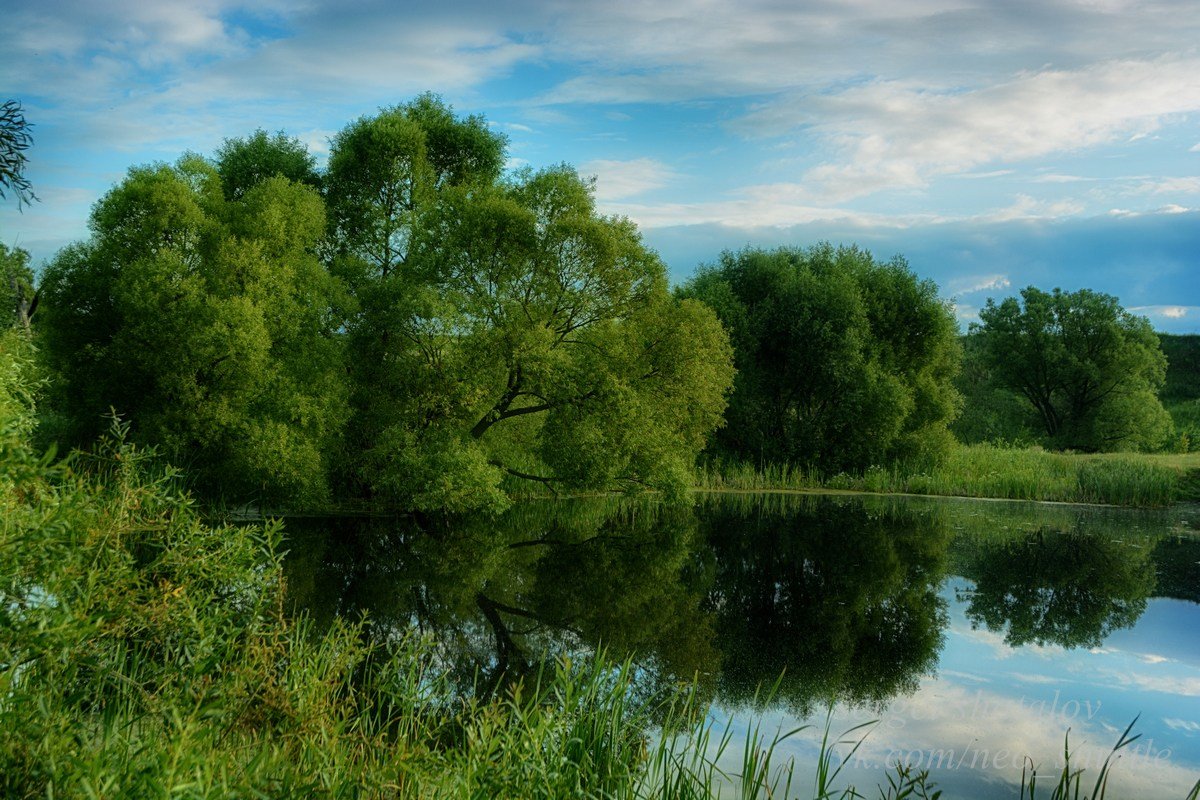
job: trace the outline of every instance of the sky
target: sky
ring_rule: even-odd
[[[966,326],[989,297],[1006,297],[1029,285],[1107,291],[1163,331],[1200,333],[1200,16],[1194,0],[1004,0],[821,0],[687,0],[362,2],[197,0],[0,0],[6,43],[0,67],[0,99],[19,98],[34,129],[27,175],[41,201],[21,210],[11,197],[0,203],[0,242],[29,249],[38,264],[72,241],[86,238],[89,209],[133,165],[177,159],[185,150],[211,155],[224,139],[263,129],[299,137],[322,159],[334,134],[349,122],[432,90],[462,114],[481,114],[509,139],[510,167],[571,164],[592,177],[600,210],[633,218],[679,282],[729,248],[856,242],[883,259],[902,254],[919,276],[935,280]]]

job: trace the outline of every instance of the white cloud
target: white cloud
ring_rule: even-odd
[[[596,179],[596,197],[601,203],[640,195],[653,190],[665,187],[678,177],[678,174],[664,163],[648,158],[629,160],[593,160],[580,165],[579,172],[583,175],[594,175]]]
[[[955,296],[986,291],[996,291],[1006,289],[1012,285],[1008,276],[1000,274],[978,276],[964,276],[953,279],[946,288]]]
[[[793,94],[760,107],[737,122],[736,129],[748,136],[778,136],[802,131],[821,139],[835,157],[804,175],[831,200],[844,200],[891,188],[925,188],[933,177],[961,172],[985,164],[1010,162],[1126,140],[1131,134],[1152,132],[1176,116],[1200,110],[1200,58],[1194,56],[1104,62],[1073,70],[1051,69],[1019,73],[1007,80],[967,89],[937,89],[914,81],[876,80],[838,92],[817,95]]]
[[[1008,169],[1003,169],[984,172],[962,173],[951,175],[950,177],[958,179],[986,179],[1013,174],[1014,170]]]
[[[899,228],[941,221],[940,217],[927,214],[896,215],[876,214],[810,202],[806,186],[790,183],[747,185],[717,199],[693,202],[632,203],[626,202],[604,204],[606,213],[617,213],[628,216],[644,228],[713,224],[748,230],[785,227],[815,222],[838,222],[871,229]]]
[[[1200,176],[1176,176],[1146,181],[1135,188],[1135,192],[1145,194],[1159,195],[1164,194],[1200,194]]]
[[[1174,718],[1164,718],[1163,721],[1167,726],[1173,730],[1178,730],[1190,733],[1200,732],[1200,723],[1193,721]]]
[[[1166,305],[1146,305],[1129,308],[1129,310],[1140,315],[1177,320],[1192,315],[1200,315],[1200,306]]]
[[[1075,215],[1083,211],[1085,206],[1076,200],[1044,201],[1023,193],[1017,195],[1013,204],[976,217],[981,220],[999,222],[1053,218],[1058,218]]]
[[[1056,174],[1052,173],[1037,176],[1031,179],[1035,183],[1064,183],[1087,182],[1096,180],[1097,179],[1067,174]]]

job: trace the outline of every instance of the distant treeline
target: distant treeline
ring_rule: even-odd
[[[884,262],[851,245],[726,252],[672,291],[665,267],[629,219],[598,213],[591,183],[568,166],[507,170],[506,140],[478,116],[460,117],[432,94],[352,122],[332,140],[328,166],[321,170],[300,140],[262,131],[227,141],[211,158],[189,153],[176,163],[136,167],[93,208],[90,240],[67,247],[45,268],[37,293],[25,250],[0,248],[14,326],[32,330],[49,390],[40,411],[39,439],[64,449],[89,446],[117,414],[137,444],[153,445],[186,470],[199,494],[211,500],[292,507],[365,503],[430,511],[500,510],[518,492],[650,489],[677,496],[693,484],[696,459],[851,474],[881,469],[919,471],[943,461],[959,439],[1082,451],[1189,449],[1197,443],[1197,348],[1192,337],[1160,337],[1108,294],[1026,288],[1020,297],[988,302],[968,336],[959,337],[952,307],[899,257]]]

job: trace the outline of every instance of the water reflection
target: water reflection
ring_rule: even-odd
[[[899,693],[915,691],[920,677],[935,668],[946,622],[945,602],[937,591],[944,575],[949,532],[937,509],[805,498],[799,502],[773,502],[750,511],[732,504],[715,503],[702,507],[707,554],[715,564],[714,579],[707,592],[707,605],[717,617],[718,645],[722,658],[718,687],[721,700],[728,706],[753,702],[761,684],[780,679],[777,698],[804,716],[816,706],[834,702],[878,707]]]
[[[1014,647],[1032,643],[1040,645],[1055,644],[1068,648],[1099,647],[1114,630],[1131,627],[1145,611],[1147,599],[1155,589],[1155,572],[1150,549],[1115,538],[1041,528],[1027,535],[1005,541],[980,543],[964,569],[964,576],[974,579],[976,589],[968,594],[967,616],[973,625],[1004,633],[1005,642]]]
[[[1153,557],[1185,541],[1131,531],[1127,516],[1113,523],[1063,510],[1000,507],[981,514],[979,505],[820,496],[703,498],[694,508],[609,499],[521,504],[502,517],[420,523],[412,518],[290,521],[288,583],[291,600],[321,622],[367,612],[371,635],[384,639],[415,629],[430,635],[442,660],[463,688],[489,690],[561,653],[589,653],[601,645],[615,658],[635,658],[647,681],[659,685],[698,680],[704,692],[728,707],[753,704],[761,686],[778,683],[773,701],[802,715],[832,702],[878,710],[935,672],[947,629],[946,578],[958,574],[957,595],[972,626],[1001,634],[1012,648],[1027,644],[1098,647],[1111,632],[1135,624],[1156,586],[1156,568],[1179,595],[1195,594],[1194,566],[1164,568]]]

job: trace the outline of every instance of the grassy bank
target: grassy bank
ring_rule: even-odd
[[[1104,504],[1150,507],[1164,506],[1176,501],[1200,499],[1200,454],[1112,454],[1090,455],[1052,453],[1037,448],[1025,449],[1005,448],[988,445],[957,446],[941,466],[924,472],[909,472],[895,468],[873,468],[861,475],[830,475],[785,465],[768,465],[760,470],[749,464],[708,464],[698,471],[698,487],[708,490],[825,489]]]
[[[120,428],[92,454],[58,462],[29,448],[30,401],[21,353],[0,337],[0,731],[0,796],[7,798],[465,798],[712,798],[734,786],[741,797],[862,797],[839,784],[839,768],[856,744],[826,733],[811,791],[793,786],[793,763],[776,755],[779,743],[793,733],[768,734],[755,727],[744,745],[710,724],[690,688],[644,692],[640,669],[594,657],[575,663],[563,658],[549,663],[540,674],[493,691],[464,694],[455,689],[421,638],[387,641],[366,635],[363,620],[342,620],[323,630],[286,613],[280,526],[212,526],[202,520],[174,474],[149,453],[123,444]],[[879,776],[883,800],[930,796],[930,776],[902,768]],[[730,747],[737,767],[730,772],[716,767]]]

